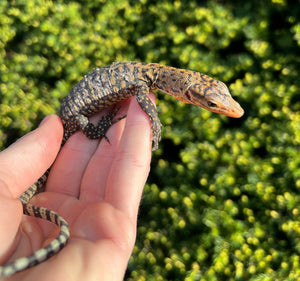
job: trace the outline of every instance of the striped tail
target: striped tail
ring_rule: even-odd
[[[23,213],[27,215],[36,217],[44,219],[50,221],[54,223],[60,227],[60,232],[56,239],[53,240],[50,244],[43,248],[35,252],[31,255],[27,257],[23,257],[16,260],[15,261],[0,267],[0,277],[8,276],[23,270],[27,269],[44,261],[48,259],[64,247],[67,242],[69,238],[70,234],[69,228],[67,223],[60,215],[55,212],[42,207],[22,203],[23,205]]]
[[[24,192],[23,192],[19,198],[20,201],[25,204],[29,202],[30,199],[37,193],[41,191],[48,178],[48,176],[50,172],[50,167],[39,179]]]

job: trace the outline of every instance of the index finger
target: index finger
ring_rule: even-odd
[[[107,181],[107,187],[105,200],[128,215],[129,218],[136,219],[137,214],[142,192],[150,170],[151,152],[151,126],[149,118],[145,112],[140,107],[134,98],[129,107],[124,131],[119,145],[117,155],[112,164]],[[153,94],[150,94],[151,99],[155,104],[155,98]]]

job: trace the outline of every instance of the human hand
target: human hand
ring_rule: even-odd
[[[50,259],[30,269],[11,276],[8,280],[122,280],[135,242],[137,214],[143,188],[148,175],[151,156],[150,123],[148,118],[134,98],[129,101],[124,101],[118,115],[128,114],[126,118],[114,124],[107,133],[110,144],[104,138],[99,141],[87,139],[82,132],[74,133],[61,150],[52,168],[47,182],[45,191],[33,197],[30,203],[56,211],[69,223],[71,234],[70,239],[65,247],[60,252]],[[27,256],[51,242],[57,235],[59,231],[55,225],[44,220],[22,215],[22,207],[20,201],[16,199],[50,166],[59,150],[62,134],[62,126],[58,117],[51,115],[38,128],[25,136],[0,154],[0,265],[13,261],[22,256]],[[90,119],[94,121],[99,118],[99,114]]]

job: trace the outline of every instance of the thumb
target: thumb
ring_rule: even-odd
[[[6,149],[0,153],[0,195],[11,198],[15,198],[18,197],[44,173],[50,166],[53,162],[60,148],[62,138],[63,130],[61,122],[58,116],[50,115],[45,118],[38,128],[23,137]]]
[[[22,216],[22,207],[19,200],[14,200],[33,183],[41,176],[54,160],[59,150],[63,131],[60,119],[56,115],[52,115],[45,118],[41,125],[35,130],[24,136],[8,148],[0,153],[0,241],[3,241],[0,245],[0,263],[6,260],[13,248],[12,246],[15,239]]]

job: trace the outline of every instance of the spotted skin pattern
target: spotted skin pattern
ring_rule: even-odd
[[[124,117],[115,118],[117,113],[118,109],[103,117],[96,126],[89,121],[89,116],[130,97],[135,96],[140,106],[149,117],[151,123],[153,150],[157,150],[162,126],[157,114],[155,106],[148,97],[149,91],[158,89],[185,103],[197,105],[210,111],[237,118],[242,116],[244,112],[240,106],[231,96],[225,84],[206,75],[193,71],[174,68],[153,63],[125,62],[117,62],[102,68],[96,68],[75,85],[61,104],[60,113],[64,129],[63,140],[61,146],[63,146],[71,135],[80,129],[90,139],[107,138],[105,134],[109,127]],[[8,276],[36,265],[46,260],[59,251],[67,242],[70,234],[67,222],[55,212],[47,209],[29,204],[29,200],[37,193],[41,191],[47,180],[50,170],[48,169],[43,176],[19,197],[23,207],[23,214],[47,220],[56,224],[60,227],[60,234],[50,244],[27,257],[20,258],[13,262],[0,267],[0,277]]]

